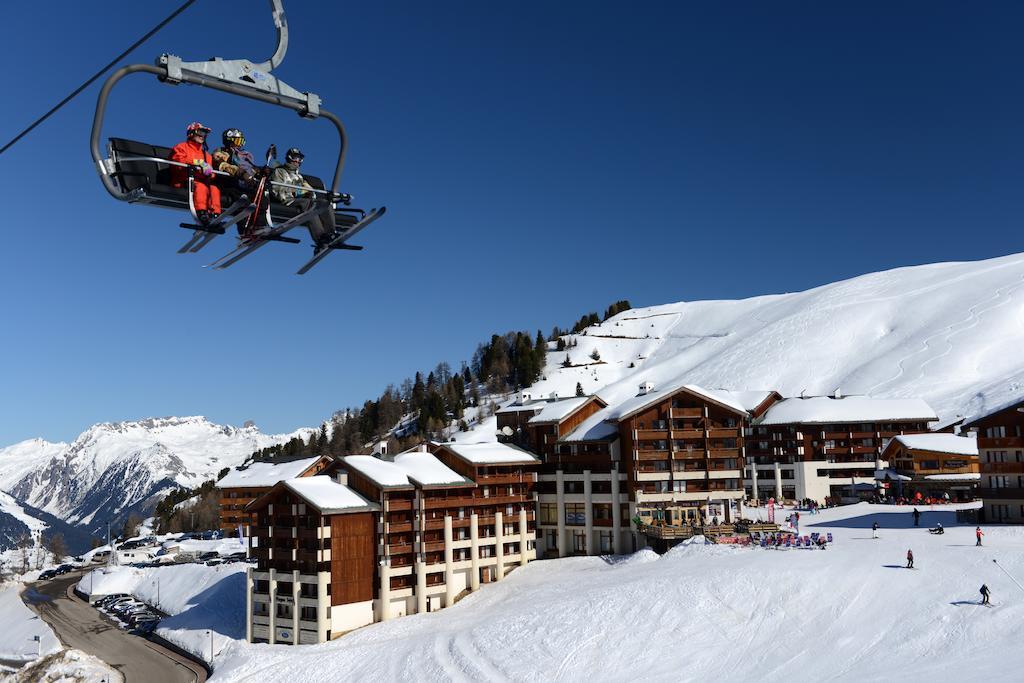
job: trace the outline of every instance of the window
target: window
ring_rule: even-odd
[[[686,480],[676,480],[672,482],[672,489],[674,493],[686,493]]]
[[[660,420],[653,420],[651,425],[651,429],[658,430],[662,430],[667,429],[667,421],[662,419]]]
[[[600,534],[600,553],[609,553],[613,552],[613,536],[612,532],[602,531]]]
[[[557,550],[558,545],[557,538],[557,532],[553,530],[546,531],[545,540],[545,545],[548,550]]]
[[[582,531],[573,531],[573,553],[586,553],[586,534]]]
[[[253,614],[259,616],[267,616],[269,613],[268,604],[263,602],[253,602]]]
[[[557,504],[553,503],[540,503],[540,524],[557,524]]]
[[[993,463],[1002,463],[1006,462],[1007,451],[988,451],[988,462]]]
[[[292,619],[292,605],[280,604],[276,604],[276,616],[279,618],[288,619]]]
[[[567,494],[584,494],[584,482],[578,481],[564,481],[564,492]]]
[[[997,426],[995,427],[990,427],[986,428],[985,433],[986,438],[1005,438],[1006,430],[1005,426]]]
[[[596,520],[610,520],[612,517],[612,504],[593,504],[593,518]]]
[[[565,505],[565,523],[568,525],[585,525],[585,504],[581,503],[570,503]]]
[[[317,621],[317,610],[315,606],[303,606],[301,609],[301,614],[300,619],[307,621]]]

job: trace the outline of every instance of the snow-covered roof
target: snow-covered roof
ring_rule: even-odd
[[[541,410],[528,421],[531,423],[558,422],[569,416],[590,401],[592,397],[586,396],[581,397],[574,397],[562,400],[552,401],[541,406]]]
[[[512,464],[540,462],[537,457],[521,448],[507,444],[495,442],[486,442],[473,444],[449,443],[440,444],[445,448],[467,461],[475,465]]]
[[[741,391],[716,388],[710,391],[715,395],[728,400],[743,407],[746,411],[751,412],[755,409],[775,392],[770,390],[745,390]]]
[[[318,475],[287,480],[283,482],[285,486],[324,513],[365,511],[379,509],[376,505],[365,499],[349,487],[340,483],[328,476]]]
[[[746,414],[749,410],[726,392],[709,390],[699,386],[679,381],[659,388],[656,386],[646,393],[636,395],[614,406],[610,414],[610,419],[621,420],[665,399],[680,390],[684,390],[700,397],[718,404],[742,414]]]
[[[346,456],[343,460],[347,466],[365,476],[382,488],[407,487],[417,484],[424,486],[459,485],[474,483],[448,467],[431,453],[420,451],[412,451],[396,455],[393,461],[388,461],[369,455]]]
[[[263,462],[256,462],[241,470],[233,470],[216,483],[219,488],[250,487],[270,487],[283,480],[296,478],[313,465],[322,456],[316,456],[283,463]]]
[[[1007,410],[1016,407],[1024,407],[1024,398],[1019,393],[1008,399],[994,404],[992,407],[986,408],[981,412],[970,416],[970,420],[964,422],[964,427],[969,427],[990,416]]]
[[[911,481],[912,477],[900,474],[891,468],[885,468],[887,469],[875,470],[874,477],[877,480]]]
[[[393,462],[385,461],[370,455],[352,455],[343,457],[344,464],[350,468],[365,476],[378,485],[385,488],[394,487],[408,487],[412,486],[406,471]]]
[[[406,473],[410,479],[423,486],[474,484],[470,480],[451,469],[432,454],[419,451],[414,451],[395,456],[394,463]]]
[[[604,440],[618,434],[618,427],[614,422],[610,422],[611,408],[604,408],[587,418],[574,430],[559,440],[563,442],[573,442]]]
[[[825,397],[795,398],[786,398],[772,405],[757,423],[765,425],[782,424],[811,424],[886,422],[900,420],[936,421],[937,417],[934,411],[923,399],[913,398],[896,399],[878,398],[863,396],[846,396],[841,398]]]
[[[898,442],[908,449],[912,449],[972,456],[978,456],[978,451],[976,435],[963,436],[947,433],[928,433],[926,434],[902,435],[893,438],[889,443]]]
[[[953,481],[975,481],[980,480],[981,476],[980,473],[965,473],[961,474],[940,474],[926,475],[925,479],[930,480]]]

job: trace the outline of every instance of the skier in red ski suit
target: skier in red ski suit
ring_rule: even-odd
[[[187,140],[175,146],[171,151],[170,160],[197,167],[193,187],[193,200],[197,216],[202,223],[207,223],[221,212],[220,189],[212,183],[214,176],[211,156],[207,150],[205,140],[210,129],[197,122],[192,122],[186,129]],[[171,187],[185,187],[187,180],[187,170],[181,167],[175,166],[171,169]]]

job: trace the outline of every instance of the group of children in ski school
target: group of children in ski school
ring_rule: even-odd
[[[989,604],[990,589],[984,583],[979,590],[982,596],[982,604]],[[906,556],[906,563],[905,568],[914,569],[914,555],[912,549],[908,549]],[[978,525],[975,530],[976,540],[976,547],[982,546],[982,539],[985,534]],[[944,534],[944,529],[941,523],[938,523],[936,527],[929,529],[929,533],[936,535],[940,535]],[[877,539],[879,526],[877,521],[872,523],[872,538]],[[915,527],[919,526],[920,512],[914,507],[913,514]]]
[[[305,155],[297,148],[289,148],[285,156],[285,163],[276,167],[258,166],[250,152],[245,149],[245,136],[238,128],[227,128],[222,135],[222,146],[209,153],[206,140],[211,129],[198,122],[192,122],[185,129],[186,140],[173,147],[169,159],[194,168],[193,200],[198,220],[205,225],[214,220],[222,211],[221,196],[232,203],[245,193],[254,201],[260,178],[269,173],[270,193],[272,199],[286,205],[295,205],[303,211],[308,210],[315,202],[315,192],[299,170]],[[316,248],[328,243],[335,237],[335,222],[333,203],[327,202],[327,207],[305,223]],[[173,187],[184,187],[187,182],[187,170],[174,165],[171,178]],[[214,170],[228,174],[231,178],[215,175]]]

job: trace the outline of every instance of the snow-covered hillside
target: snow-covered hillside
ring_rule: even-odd
[[[307,439],[312,430],[306,429],[283,435],[265,435],[253,426],[239,428],[214,424],[202,417],[173,417],[126,422],[97,424],[84,432],[70,444],[55,444],[36,439],[0,449],[0,489],[21,501],[73,524],[96,530],[105,520],[121,516],[130,509],[139,509],[151,504],[167,491],[178,486],[193,487],[215,476],[220,469],[240,465],[253,451],[286,441],[296,435]]]
[[[931,264],[873,273],[798,293],[763,296],[743,300],[684,302],[629,310],[569,338],[577,346],[549,354],[545,378],[530,389],[535,398],[549,395],[572,396],[579,381],[586,393],[596,393],[612,405],[636,394],[639,382],[650,381],[656,386],[680,380],[710,388],[742,390],[774,389],[785,395],[822,395],[840,388],[844,394],[868,394],[883,397],[923,397],[944,421],[959,415],[970,417],[1024,395],[1024,253],[977,262]],[[561,367],[567,355],[574,367]],[[590,358],[596,349],[601,360]]]

